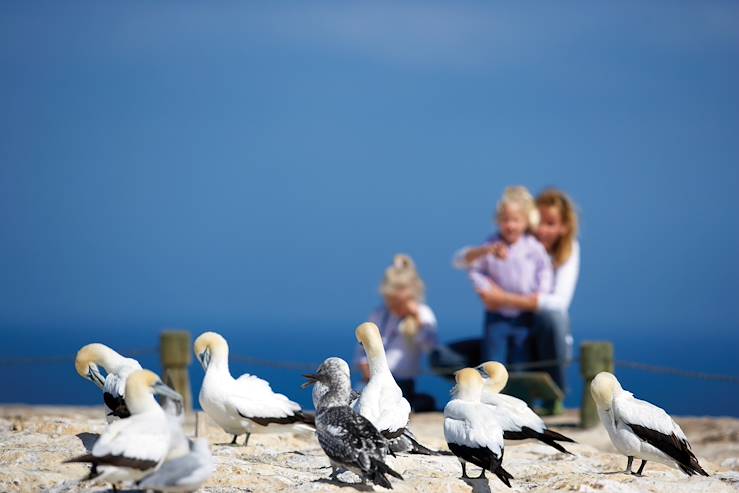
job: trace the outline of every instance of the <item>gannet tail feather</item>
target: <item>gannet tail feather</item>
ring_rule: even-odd
[[[562,434],[547,428],[544,430],[543,434],[554,440],[559,441],[571,443],[577,443],[576,441]]]
[[[567,454],[574,455],[557,442],[556,440],[560,440],[574,443],[574,441],[558,433],[548,429],[546,429],[542,432],[538,432],[528,427],[524,427],[519,431],[512,431],[508,430],[504,431],[504,439],[511,440],[516,440],[535,439],[552,447],[559,451]]]
[[[109,465],[134,469],[147,470],[157,466],[157,461],[127,457],[119,455],[96,456],[91,454],[84,454],[67,460],[63,463],[91,463],[95,466],[100,465]]]
[[[373,483],[388,489],[393,489],[392,485],[385,475],[389,475],[402,480],[404,478],[382,461],[375,458],[370,458],[372,466],[367,476]]]
[[[404,434],[404,437],[408,439],[412,446],[411,450],[409,452],[410,454],[425,455],[435,456],[442,455],[451,455],[451,452],[444,452],[432,450],[419,443],[415,437],[410,431],[406,429],[408,432]]]
[[[263,426],[266,426],[270,424],[287,424],[300,423],[315,426],[315,415],[308,413],[308,414],[298,411],[291,415],[280,417],[265,417],[247,416],[239,412],[237,413],[241,416]]]

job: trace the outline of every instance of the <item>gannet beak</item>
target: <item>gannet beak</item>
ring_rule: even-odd
[[[475,367],[475,371],[476,369],[480,375],[485,379],[489,378],[489,376],[485,370],[484,369],[482,365],[478,365],[480,366]]]
[[[308,380],[302,384],[301,387],[303,389],[313,386],[319,379],[319,376],[315,374],[304,374],[303,376]]]
[[[105,380],[97,368],[90,366],[88,370],[88,379],[97,385],[101,390],[104,389]]]
[[[181,408],[183,399],[182,396],[170,387],[160,382],[153,385],[153,393],[163,396],[174,401],[178,408],[178,412]]]
[[[199,354],[197,358],[204,370],[207,370],[208,367],[210,362],[211,357],[210,356],[210,351],[207,347],[203,352]]]

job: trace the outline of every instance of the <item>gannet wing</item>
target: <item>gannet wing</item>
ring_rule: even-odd
[[[499,424],[505,432],[518,432],[525,428],[541,433],[546,427],[542,419],[522,401],[514,397],[501,394],[491,394],[487,393],[483,395],[482,402],[489,405],[496,416]]]
[[[503,432],[497,421],[495,414],[482,407],[471,405],[463,401],[453,400],[448,403],[444,411],[444,430],[447,441],[475,448],[486,448],[499,455],[503,449]]]
[[[384,462],[387,449],[387,442],[369,420],[355,413],[349,407],[343,406],[328,409],[322,412],[320,418],[321,426],[317,430],[317,435],[319,442],[329,458],[340,464],[352,466],[360,470],[364,476],[387,488],[392,487],[383,474],[389,474],[402,480],[402,476],[388,467]]]
[[[674,460],[683,472],[689,475],[697,474],[708,475],[700,466],[683,431],[664,410],[648,402],[637,399],[629,392],[623,392],[613,398],[613,413],[616,424],[622,423],[630,428],[639,439],[653,446]]]
[[[229,396],[229,402],[241,416],[247,418],[264,425],[271,423],[290,423],[303,420],[300,405],[288,399],[285,395],[273,392],[270,385],[267,381],[253,375],[244,374],[236,380],[235,392]]]
[[[169,431],[166,426],[160,429],[153,423],[148,421],[146,415],[137,415],[129,418],[111,423],[106,431],[102,434],[93,447],[91,455],[95,457],[96,462],[123,466],[145,470],[154,467],[166,457],[169,445]]]

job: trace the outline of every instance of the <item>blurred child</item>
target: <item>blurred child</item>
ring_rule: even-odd
[[[537,209],[533,198],[524,186],[507,187],[497,206],[496,217],[499,231],[481,246],[464,249],[457,256],[455,263],[459,266],[466,268],[477,292],[486,306],[484,333],[481,351],[483,361],[494,360],[510,365],[531,361],[533,357],[531,331],[534,325],[533,313],[509,307],[503,307],[487,300],[493,298],[489,294],[498,290],[523,295],[549,293],[552,287],[553,275],[551,261],[544,247],[531,233],[537,222]]]
[[[381,332],[389,368],[405,396],[415,411],[431,410],[434,402],[427,402],[431,397],[418,395],[415,391],[415,378],[421,374],[421,356],[435,347],[437,339],[436,319],[430,307],[424,304],[424,296],[425,286],[416,269],[413,261],[409,256],[400,254],[395,256],[393,264],[387,268],[380,289],[385,303],[372,313],[368,320],[377,325]],[[363,350],[358,346],[355,360],[366,382],[369,378],[369,367]]]

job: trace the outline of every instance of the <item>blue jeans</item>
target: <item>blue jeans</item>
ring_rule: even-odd
[[[545,311],[534,313],[534,322],[532,334],[535,357],[536,361],[558,360],[556,364],[536,369],[548,372],[552,378],[562,390],[566,392],[566,371],[567,363],[572,357],[570,326],[569,318],[567,313],[558,311]]]
[[[535,318],[532,313],[526,312],[514,317],[509,317],[496,313],[486,312],[485,317],[482,350],[483,361],[497,361],[503,363],[511,369],[515,371],[517,363],[531,362],[534,356],[532,333]]]

